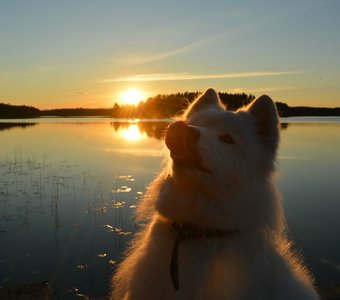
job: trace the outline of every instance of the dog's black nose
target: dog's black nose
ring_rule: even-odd
[[[198,141],[200,136],[200,133],[198,129],[194,127],[189,125],[182,121],[178,121],[173,123],[168,127],[165,138],[165,142],[171,153],[172,157],[180,157],[185,160],[189,159],[196,150]]]
[[[191,150],[196,148],[197,143],[200,137],[200,133],[199,130],[192,126],[188,126],[186,137],[186,144],[188,148],[189,149]]]

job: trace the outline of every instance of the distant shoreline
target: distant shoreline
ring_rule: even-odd
[[[301,106],[291,107],[284,103],[276,102],[276,105],[279,113],[281,117],[325,117],[340,116],[340,107],[331,108],[319,107],[313,107]]]
[[[181,113],[200,93],[198,92],[187,92],[167,95],[159,95],[149,98],[144,102],[140,102],[137,106],[133,105],[122,105],[114,104],[112,108],[72,108],[50,109],[41,110],[32,106],[20,105],[15,105],[0,103],[0,119],[40,118],[41,117],[100,117],[121,118],[156,119],[171,118]],[[282,102],[276,102],[277,109],[281,117],[325,117],[340,116],[340,107],[333,108],[300,106],[292,107]],[[256,97],[252,95],[243,94],[238,94],[218,93],[223,104],[230,110],[235,111],[241,107],[249,104]]]
[[[173,116],[148,116],[146,115],[142,117],[130,115],[128,116],[117,116],[113,115],[111,109],[98,109],[101,111],[105,110],[105,113],[101,114],[91,114],[90,112],[97,109],[58,109],[58,113],[54,115],[43,113],[46,111],[39,111],[39,113],[34,113],[34,114],[22,112],[17,113],[3,114],[0,109],[0,119],[25,119],[54,118],[58,118],[62,117],[67,118],[106,118],[129,119],[168,119]],[[284,110],[280,110],[277,104],[280,116],[285,118],[300,117],[329,117],[340,116],[340,107],[331,108],[307,107],[288,107]]]
[[[130,122],[134,120],[137,122],[171,122],[174,118],[138,118],[132,117],[128,118],[124,118],[109,116],[71,116],[73,115],[65,116],[48,116],[40,115],[42,116],[30,117],[0,117],[0,122],[7,121],[11,122],[17,120],[20,124],[22,120],[27,120],[28,123],[34,123],[35,119],[38,123],[40,119],[51,119],[52,123],[54,118],[55,120],[60,119],[80,119],[78,120],[87,119],[101,119],[106,120],[111,119],[112,121],[125,122]],[[340,115],[294,115],[290,116],[280,116],[280,118],[288,120],[296,118],[302,119],[298,121],[303,123],[304,117],[306,120],[316,118],[323,118],[326,120],[327,118],[340,117]]]

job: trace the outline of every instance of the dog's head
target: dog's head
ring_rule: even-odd
[[[209,178],[214,178],[214,182],[224,182],[224,186],[240,180],[245,181],[248,176],[267,176],[274,168],[274,161],[278,144],[279,131],[278,126],[278,118],[275,105],[268,96],[262,96],[253,101],[249,106],[236,112],[225,111],[216,92],[212,89],[209,89],[191,105],[180,120],[170,125],[166,133],[165,143],[170,151],[173,165],[173,175],[180,183],[185,179],[187,185],[199,180],[198,188],[205,185],[196,177],[204,176],[205,182]]]
[[[166,133],[165,142],[170,154],[170,171],[172,200],[161,199],[157,205],[159,211],[170,218],[195,222],[205,220],[209,223],[216,224],[227,224],[232,227],[242,227],[247,219],[246,223],[253,227],[259,218],[269,222],[268,217],[275,214],[272,209],[276,210],[272,195],[271,175],[274,170],[274,164],[279,138],[279,120],[274,102],[267,96],[262,96],[254,100],[250,105],[235,112],[225,110],[216,91],[209,89],[190,106],[180,119],[169,126]]]

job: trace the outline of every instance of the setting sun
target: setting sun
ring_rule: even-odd
[[[135,105],[137,105],[139,102],[143,100],[143,93],[138,90],[134,89],[131,89],[126,91],[121,94],[121,98],[124,104]]]

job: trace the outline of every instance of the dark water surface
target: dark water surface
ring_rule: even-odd
[[[132,219],[137,200],[145,191],[145,187],[158,173],[161,167],[163,146],[162,137],[168,122],[160,121],[134,121],[99,118],[50,118],[29,120],[0,120],[0,286],[37,282],[47,280],[51,283],[57,299],[74,299],[82,295],[101,296],[108,293],[109,279],[136,227]],[[327,284],[340,281],[340,145],[340,118],[291,118],[283,120],[281,145],[278,162],[280,173],[278,184],[281,190],[290,234],[315,275],[318,284]]]

